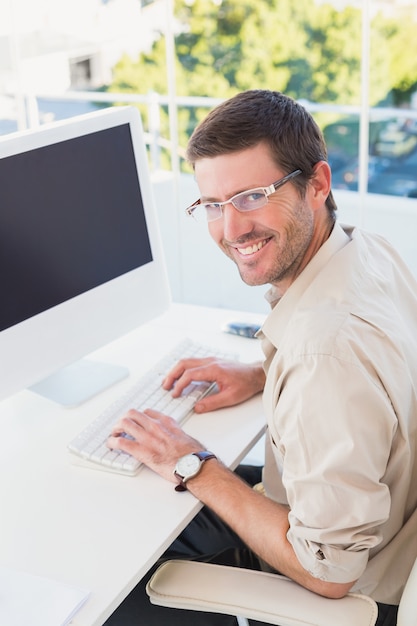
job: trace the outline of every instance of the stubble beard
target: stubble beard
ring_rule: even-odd
[[[237,266],[242,281],[251,286],[258,286],[268,284],[276,285],[291,277],[295,278],[298,274],[298,269],[301,265],[313,237],[314,229],[314,219],[310,210],[306,210],[305,202],[300,202],[295,209],[292,220],[288,224],[283,233],[283,237],[273,231],[273,239],[266,245],[275,246],[276,252],[271,267],[259,270],[259,266],[262,261],[255,258],[252,262],[249,260],[240,265],[239,261],[231,254],[227,253]]]

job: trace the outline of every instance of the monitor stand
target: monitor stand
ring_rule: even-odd
[[[83,359],[59,370],[50,376],[29,388],[32,391],[65,407],[74,407],[78,406],[114,384],[125,378],[129,375],[129,371],[126,367]]]

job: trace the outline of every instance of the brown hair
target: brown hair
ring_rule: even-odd
[[[286,174],[298,169],[302,169],[302,174],[291,181],[303,198],[309,180],[314,177],[314,167],[318,161],[327,161],[327,149],[321,131],[311,115],[305,108],[291,98],[279,92],[267,90],[249,90],[238,94],[214,108],[196,128],[189,141],[187,149],[187,158],[193,166],[198,159],[206,157],[213,157],[242,150],[263,142],[267,144],[276,163]],[[330,214],[334,218],[334,212],[337,208],[331,191],[325,203]]]

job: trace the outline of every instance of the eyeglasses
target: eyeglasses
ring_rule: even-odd
[[[302,173],[301,169],[297,169],[267,187],[260,187],[241,192],[223,202],[203,202],[199,199],[187,208],[185,212],[188,216],[192,216],[198,220],[205,215],[208,222],[222,218],[223,207],[230,203],[240,212],[249,212],[261,208],[267,204],[269,196],[274,193],[282,186],[290,180]]]

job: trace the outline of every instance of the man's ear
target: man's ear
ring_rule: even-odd
[[[331,190],[331,170],[329,164],[325,161],[319,161],[314,167],[314,174],[309,183],[309,188],[310,200],[314,208],[319,208],[324,205]]]

